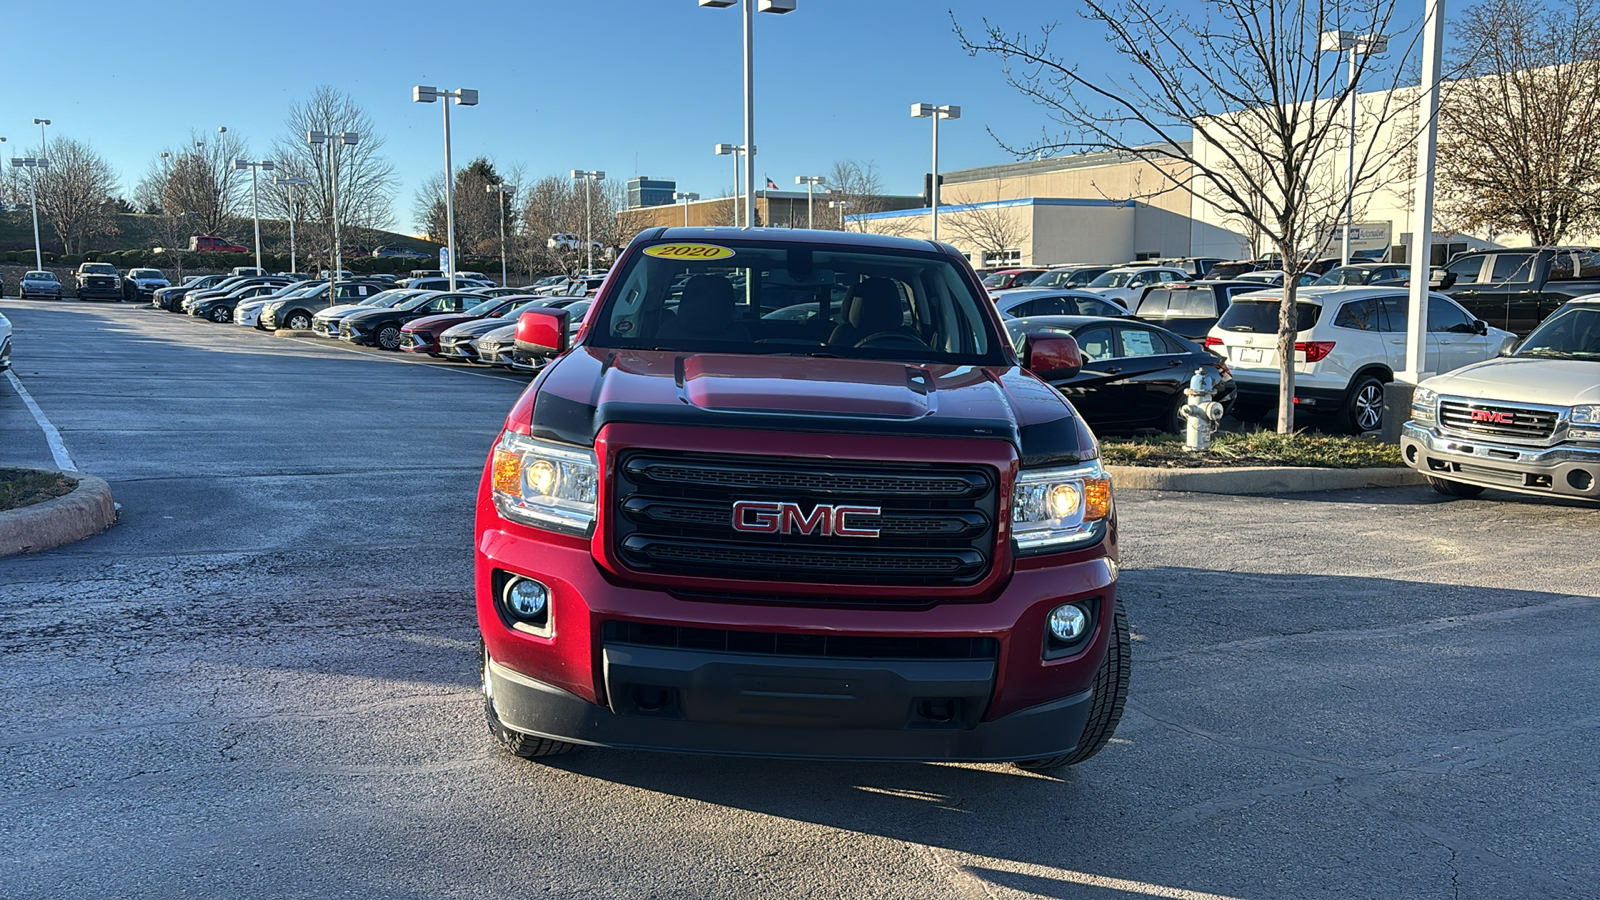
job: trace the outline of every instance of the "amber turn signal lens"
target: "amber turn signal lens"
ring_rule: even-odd
[[[492,464],[492,479],[494,490],[501,493],[519,495],[521,491],[522,467],[522,455],[518,453],[496,448]]]
[[[1096,520],[1109,516],[1112,503],[1112,491],[1110,479],[1106,477],[1085,479],[1083,483],[1085,500],[1085,521]]]

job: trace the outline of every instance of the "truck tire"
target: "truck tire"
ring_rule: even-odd
[[[1450,497],[1468,499],[1478,497],[1485,489],[1481,486],[1454,481],[1429,475],[1425,476],[1428,483],[1436,492]]]
[[[508,728],[499,720],[494,708],[492,698],[489,694],[487,672],[488,658],[486,650],[481,653],[481,676],[484,687],[484,712],[489,731],[501,748],[512,755],[525,759],[535,759],[567,754],[577,749],[577,745],[524,733]]]
[[[1013,762],[1014,767],[1028,771],[1045,771],[1078,764],[1091,758],[1103,749],[1112,737],[1123,713],[1129,685],[1131,657],[1131,636],[1123,607],[1118,603],[1114,617],[1114,632],[1108,644],[1107,657],[1095,677],[1090,714],[1076,748],[1068,754],[1053,757]]]

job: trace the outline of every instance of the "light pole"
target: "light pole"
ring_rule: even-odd
[[[353,132],[343,132],[332,134],[319,131],[307,131],[307,143],[313,146],[326,145],[328,149],[329,165],[330,207],[333,238],[333,246],[330,255],[329,297],[330,303],[337,297],[337,283],[342,265],[342,252],[337,197],[338,176],[336,147],[341,146],[354,146],[358,144],[360,134]]]
[[[1434,208],[1436,147],[1444,32],[1445,0],[1425,0],[1421,62],[1420,103],[1423,126],[1417,137],[1416,216],[1411,247],[1407,345],[1404,369],[1395,380],[1415,386],[1426,376],[1426,318],[1430,285],[1431,247]]]
[[[743,146],[749,150],[745,156],[745,228],[754,227],[754,155],[753,34],[754,10],[778,14],[792,12],[796,7],[796,0],[754,0],[757,6],[751,7],[752,0],[745,0],[743,7],[743,35],[744,135]],[[724,8],[735,5],[739,0],[697,0],[701,7]]]
[[[851,201],[841,200],[828,202],[830,207],[839,209],[840,231],[846,230],[845,225],[845,210],[855,205]]]
[[[234,159],[231,164],[235,171],[250,170],[252,181],[252,210],[254,222],[255,252],[255,264],[259,274],[264,274],[261,263],[261,233],[260,228],[258,187],[257,176],[259,171],[273,171],[276,167],[274,162],[269,160],[253,161]]]
[[[445,180],[447,226],[447,243],[449,259],[449,286],[451,291],[456,290],[456,274],[459,259],[455,242],[453,199],[453,168],[451,158],[450,107],[452,98],[458,105],[473,106],[478,105],[478,91],[470,89],[439,89],[429,86],[415,86],[413,92],[413,102],[431,103],[439,99],[444,99],[443,108]]]
[[[505,219],[505,207],[506,195],[514,192],[517,188],[501,183],[486,185],[486,193],[499,194],[498,201],[500,217],[500,238],[502,262],[502,287],[508,287],[506,257]]]
[[[274,175],[274,185],[288,187],[288,204],[289,234],[291,245],[291,274],[298,271],[297,266],[295,226],[294,188],[307,186],[311,183],[308,179],[300,177],[289,177]]]
[[[700,195],[696,193],[675,192],[673,196],[674,200],[682,201],[684,210],[684,223],[685,227],[689,226],[689,202],[700,200]]]
[[[573,169],[570,176],[574,179],[583,179],[585,183],[585,206],[586,228],[585,236],[587,267],[586,275],[593,272],[592,256],[593,249],[590,189],[593,183],[605,180],[605,171],[590,171]]]
[[[36,186],[37,172],[38,168],[47,168],[50,164],[48,159],[42,157],[38,158],[28,157],[13,157],[11,163],[13,167],[26,168],[30,169],[30,203],[32,210],[32,222],[35,241],[36,259],[36,269],[42,270],[42,250],[39,233]]]
[[[33,123],[40,126],[41,132],[41,152],[38,158],[42,159],[47,158],[48,154],[45,133],[45,127],[51,125],[51,120],[48,119],[34,118]]]
[[[803,184],[807,186],[808,202],[808,229],[814,228],[813,208],[814,198],[814,189],[816,185],[825,184],[824,176],[796,176],[795,181],[797,185]]]
[[[1358,78],[1357,57],[1381,55],[1387,51],[1387,36],[1371,34],[1364,35],[1346,31],[1336,30],[1321,33],[1321,49],[1325,52],[1348,53],[1347,88],[1350,100],[1350,111],[1345,226],[1341,243],[1341,265],[1350,265],[1350,234],[1353,227],[1353,212],[1358,96],[1355,90]]]
[[[736,228],[739,224],[739,199],[741,195],[740,185],[741,181],[741,170],[740,153],[742,149],[739,145],[724,143],[714,144],[714,154],[719,155],[729,155],[733,156],[734,170],[732,224]]]
[[[911,108],[911,116],[918,118],[932,118],[932,169],[930,189],[931,223],[931,240],[938,241],[938,212],[939,200],[938,125],[940,119],[959,119],[961,114],[961,107],[952,105],[940,106],[924,103],[914,103]]]

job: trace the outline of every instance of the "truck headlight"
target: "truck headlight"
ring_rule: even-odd
[[[594,453],[587,449],[541,441],[507,431],[494,449],[491,467],[494,500],[501,515],[513,521],[583,536],[594,521],[598,486],[598,467]]]
[[[1572,440],[1592,441],[1600,441],[1600,405],[1582,405],[1571,408],[1569,436]]]
[[[1438,392],[1427,388],[1417,387],[1413,395],[1411,413],[1411,418],[1415,421],[1429,424],[1436,422],[1437,410]]]
[[[1040,552],[1090,544],[1101,538],[1112,508],[1112,489],[1110,477],[1097,462],[1072,467],[1022,470],[1014,487],[1012,509],[1013,536],[1021,553]]]

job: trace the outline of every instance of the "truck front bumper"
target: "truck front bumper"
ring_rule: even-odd
[[[1590,449],[1568,445],[1540,448],[1443,435],[1435,429],[1408,420],[1402,427],[1401,444],[1404,462],[1422,474],[1453,481],[1533,495],[1553,495],[1595,500],[1600,498],[1600,449]]]

